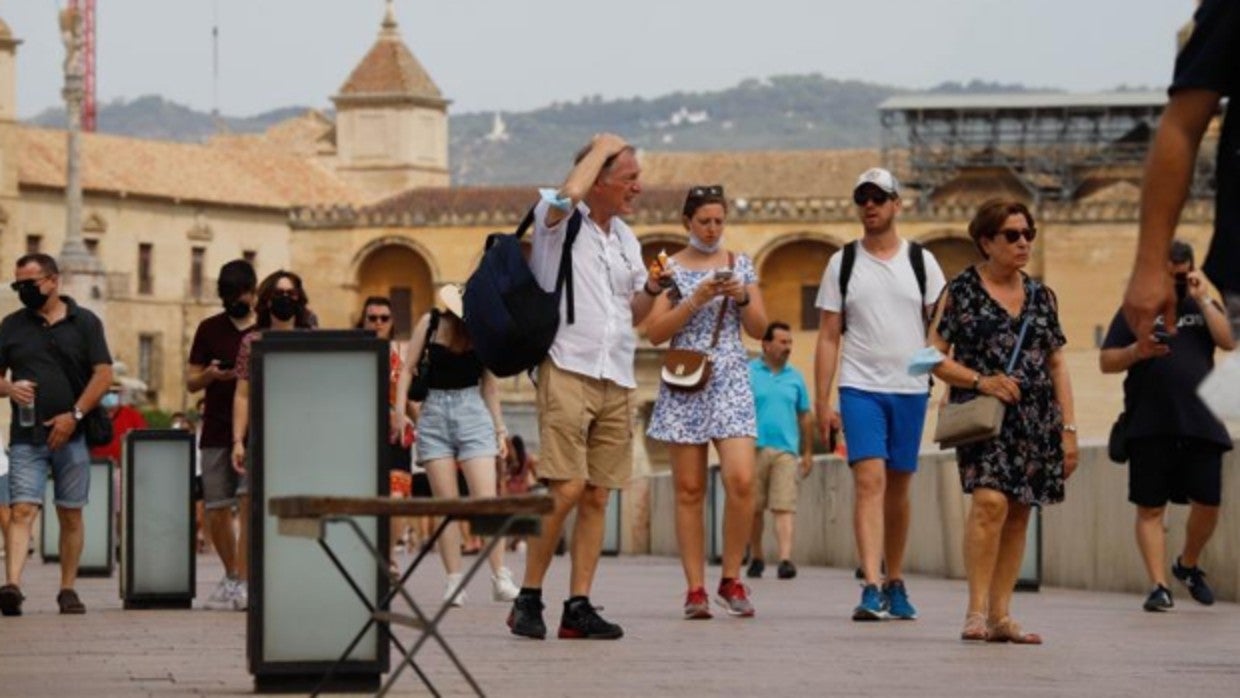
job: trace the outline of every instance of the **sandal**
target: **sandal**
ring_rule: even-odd
[[[980,612],[976,612],[967,614],[963,629],[961,633],[961,640],[966,641],[985,641],[989,640],[989,632],[986,622],[985,614]]]
[[[1021,629],[1020,625],[1009,617],[1005,617],[990,625],[988,642],[1009,642],[1013,644],[1032,645],[1039,645],[1043,643],[1041,636],[1035,633],[1024,633]]]

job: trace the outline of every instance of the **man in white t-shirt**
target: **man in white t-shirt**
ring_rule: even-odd
[[[916,619],[916,610],[909,601],[901,573],[910,517],[908,489],[917,464],[929,390],[927,379],[909,375],[906,366],[911,355],[925,346],[926,318],[945,284],[942,271],[931,253],[898,237],[895,221],[900,205],[898,182],[889,171],[875,167],[860,175],[853,193],[865,236],[831,257],[824,273],[816,303],[821,315],[815,358],[816,412],[824,440],[842,425],[855,487],[854,530],[864,578],[861,601],[853,613],[853,620]],[[830,392],[839,366],[840,411],[833,409]],[[886,583],[880,578],[880,567],[886,561]]]

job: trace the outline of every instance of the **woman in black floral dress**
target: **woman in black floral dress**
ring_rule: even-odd
[[[958,447],[957,456],[963,489],[973,497],[965,528],[964,548],[969,588],[969,602],[962,639],[1040,645],[1040,636],[1024,632],[1009,616],[1010,602],[1020,568],[1031,507],[1063,501],[1065,481],[1077,465],[1077,444],[1071,387],[1062,349],[1065,341],[1058,319],[1054,292],[1020,271],[1028,263],[1036,230],[1031,212],[1018,201],[995,199],[981,205],[968,230],[985,261],[952,279],[940,300],[937,322],[931,332],[931,344],[950,357],[936,367],[934,374],[950,386],[950,402],[965,402],[981,394],[995,396],[1007,404],[1001,431],[997,438]],[[1010,376],[1007,368],[1014,351],[1018,354]],[[1027,320],[1023,341],[1016,346]]]

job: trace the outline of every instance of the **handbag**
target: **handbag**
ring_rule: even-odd
[[[934,439],[945,449],[987,440],[997,437],[1001,431],[1006,409],[1006,405],[996,397],[980,394],[966,402],[942,404],[939,409]],[[1006,373],[1010,375],[1014,369],[1031,319],[1031,314],[1025,318],[1007,367]]]
[[[1129,461],[1128,439],[1130,415],[1126,411],[1121,411],[1111,428],[1108,439],[1107,447],[1108,457],[1112,462],[1121,465]]]
[[[113,439],[113,425],[111,419],[101,406],[97,405],[85,414],[78,427],[84,436],[87,445],[93,447],[109,445]],[[72,362],[49,332],[47,336],[48,342],[56,357],[62,371],[65,375],[76,400],[85,390],[86,382],[75,368]]]
[[[429,350],[431,342],[436,332],[439,321],[439,309],[432,309],[422,349],[417,366],[417,372],[408,389],[407,394],[408,399],[417,402],[422,402],[427,398],[429,390],[430,354]]]
[[[671,390],[690,393],[700,391],[710,382],[712,360],[710,353],[717,344],[730,298],[725,297],[717,315],[710,345],[706,351],[678,348],[668,349],[664,355],[661,368],[661,380]],[[729,251],[729,269],[734,265],[734,255]]]

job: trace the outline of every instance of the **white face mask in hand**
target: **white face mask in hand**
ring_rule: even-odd
[[[696,250],[705,254],[712,254],[720,249],[722,242],[722,236],[712,245],[707,245],[693,233],[689,233],[689,246]]]

